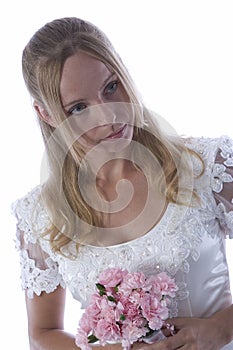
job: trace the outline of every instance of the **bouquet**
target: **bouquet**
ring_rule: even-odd
[[[126,270],[118,268],[108,268],[102,272],[96,285],[96,292],[91,296],[90,303],[80,319],[75,341],[77,346],[84,350],[91,350],[91,343],[99,342],[102,347],[108,343],[121,343],[124,349],[129,349],[132,344],[137,341],[141,341],[163,327],[169,315],[169,304],[178,289],[173,279],[164,272],[151,276],[147,278],[142,272],[136,272],[130,273]]]

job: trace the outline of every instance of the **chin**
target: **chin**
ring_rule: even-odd
[[[108,141],[108,140],[103,142],[102,145],[107,152],[110,153],[120,153],[127,149],[130,146],[132,139],[129,139],[124,137],[124,138],[117,139]]]

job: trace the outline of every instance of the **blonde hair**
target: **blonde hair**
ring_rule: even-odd
[[[183,204],[185,200],[178,198],[180,173],[192,174],[190,162],[182,154],[194,154],[194,152],[187,150],[182,139],[166,135],[159,127],[153,115],[144,105],[131,78],[129,73],[109,40],[103,32],[93,24],[75,17],[56,19],[47,24],[36,32],[24,49],[22,59],[23,76],[28,90],[33,99],[47,111],[58,124],[62,122],[67,118],[63,110],[59,89],[63,65],[67,58],[80,51],[93,56],[104,63],[108,69],[116,74],[132,104],[141,107],[135,112],[136,118],[133,140],[142,145],[154,155],[162,168],[166,181],[166,198],[168,202]],[[52,223],[46,232],[49,236],[50,242],[54,251],[62,253],[62,248],[74,238],[77,229],[82,231],[82,222],[86,223],[91,227],[101,226],[101,217],[84,199],[77,184],[80,171],[85,174],[88,165],[82,166],[81,162],[84,152],[77,141],[67,150],[64,140],[65,134],[55,133],[53,127],[39,117],[39,122],[45,145],[50,172],[47,180],[42,189],[42,195]],[[142,169],[149,172],[153,183],[152,166],[146,161]],[[87,182],[85,186],[85,192],[91,191],[90,186]],[[143,159],[140,149],[135,157]],[[66,200],[60,199],[65,195]]]

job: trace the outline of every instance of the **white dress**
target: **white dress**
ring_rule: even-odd
[[[194,186],[201,200],[201,207],[186,207],[173,204],[169,204],[163,216],[155,227],[145,235],[132,241],[125,243],[108,247],[82,246],[77,257],[73,260],[51,252],[48,241],[40,237],[50,222],[40,197],[40,186],[36,187],[24,197],[16,201],[13,205],[13,212],[17,219],[17,246],[20,256],[22,288],[27,290],[28,296],[32,298],[35,292],[38,296],[43,291],[49,293],[55,290],[58,285],[69,288],[74,298],[79,301],[82,308],[86,307],[90,296],[93,292],[98,275],[104,268],[118,266],[133,271],[143,271],[147,276],[164,270],[176,279],[179,289],[171,309],[171,316],[207,317],[219,310],[232,305],[228,266],[226,258],[225,241],[227,237],[233,238],[233,141],[226,136],[219,138],[192,138],[187,145],[201,155],[206,165],[204,174],[195,180]],[[72,253],[75,248],[75,243],[71,242],[64,248],[63,253]],[[226,350],[233,350],[233,342],[222,348]]]

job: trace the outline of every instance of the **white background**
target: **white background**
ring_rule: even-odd
[[[21,76],[21,55],[23,48],[36,30],[48,21],[65,16],[77,16],[93,22],[106,32],[118,50],[131,73],[148,106],[167,120],[180,134],[199,136],[219,136],[226,134],[233,136],[233,2],[225,0],[167,0],[121,1],[99,0],[33,1],[22,0],[4,2],[0,10],[1,80],[1,138],[1,191],[0,195],[1,231],[1,241],[2,247],[0,256],[1,276],[1,342],[8,349],[28,349],[26,316],[24,304],[24,295],[20,288],[18,258],[14,248],[15,221],[10,212],[10,203],[38,184],[40,164],[43,152],[43,146],[31,104]],[[69,298],[66,320],[67,328],[75,332],[80,307]],[[233,269],[233,260],[230,256],[231,274]]]

